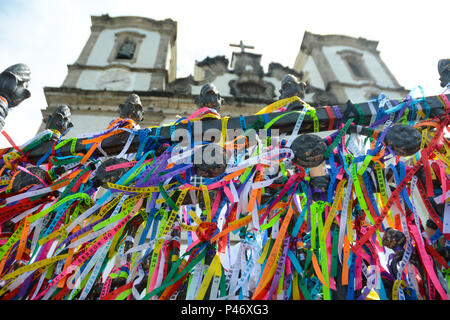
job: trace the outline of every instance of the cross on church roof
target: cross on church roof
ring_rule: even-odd
[[[230,46],[235,47],[240,47],[241,49],[241,53],[244,53],[245,52],[245,48],[252,49],[254,49],[254,46],[244,45],[243,41],[241,39],[239,44],[230,44]]]

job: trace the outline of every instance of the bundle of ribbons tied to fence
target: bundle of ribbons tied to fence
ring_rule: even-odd
[[[295,97],[280,100],[247,117],[223,117],[206,108],[166,126],[138,129],[132,119],[116,119],[103,131],[82,137],[62,139],[55,131],[45,130],[23,145],[2,149],[0,192],[0,300],[141,300],[173,299],[227,300],[447,300],[449,296],[450,184],[449,95],[413,97],[411,93],[405,99],[388,100],[384,95],[364,103],[312,108],[307,104],[300,110],[276,111],[299,98]],[[314,136],[322,147],[302,157],[299,153],[307,136]],[[210,156],[223,154],[227,160],[223,164],[206,163],[207,147],[217,145]],[[219,140],[203,139],[202,134],[211,129],[219,130]],[[189,142],[184,144],[174,137],[178,129],[183,129]],[[241,129],[241,135],[232,139],[228,136],[228,129]],[[194,161],[196,150],[203,150],[200,164]],[[322,167],[323,176],[312,173],[315,167]]]

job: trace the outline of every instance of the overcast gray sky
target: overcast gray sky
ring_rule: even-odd
[[[262,62],[266,72],[269,62],[277,62],[292,68],[305,31],[320,34],[339,34],[379,41],[378,49],[382,58],[402,86],[408,90],[421,85],[427,96],[441,93],[437,65],[438,59],[450,57],[449,24],[450,1],[438,0],[421,1],[415,0],[405,1],[401,0],[355,1],[351,0],[325,1],[315,0],[311,1],[267,0],[252,1],[236,0],[215,1],[137,0],[0,0],[0,42],[2,46],[0,53],[0,71],[19,62],[26,63],[32,70],[32,79],[30,85],[32,97],[22,103],[18,108],[11,110],[6,120],[5,130],[18,145],[24,143],[36,134],[42,119],[40,110],[46,107],[43,86],[59,87],[67,74],[67,65],[75,62],[90,34],[90,15],[128,16],[135,15],[160,20],[170,18],[178,22],[177,53],[177,77],[184,77],[192,74],[195,60],[202,60],[208,56],[224,55],[229,59],[234,48],[229,47],[229,43],[237,43],[241,40],[256,48],[250,52],[262,54]],[[10,146],[5,138],[0,135],[0,147]]]

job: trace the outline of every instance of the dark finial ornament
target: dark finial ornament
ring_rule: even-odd
[[[441,87],[445,88],[446,86],[450,84],[450,59],[440,59],[438,63],[438,70],[440,77],[440,78],[441,84],[440,82]]]
[[[196,103],[199,109],[204,107],[208,107],[209,108],[214,109],[218,112],[220,112],[221,107],[224,103],[224,99],[221,96],[214,84],[208,83],[201,88],[200,95],[196,98]]]
[[[131,119],[135,121],[136,123],[140,123],[144,118],[143,115],[144,113],[141,101],[139,96],[138,95],[133,93],[134,94],[130,94],[128,98],[126,99],[124,103],[120,104],[119,105],[119,114],[120,118],[127,119]]]
[[[194,170],[195,174],[205,178],[212,178],[217,176],[221,174],[225,171],[227,164],[226,155],[226,151],[223,147],[219,145],[214,143],[205,144],[198,148],[194,150]]]
[[[13,108],[19,105],[23,101],[31,96],[31,92],[27,89],[30,79],[30,75],[31,73],[29,67],[24,64],[20,63],[9,67],[0,74],[0,129],[4,128],[5,119],[8,114],[8,108]]]
[[[47,174],[46,176],[46,171],[38,167],[28,167],[27,170],[28,172],[20,170],[14,177],[11,188],[11,192],[15,193],[19,192],[26,187],[30,187],[37,184],[42,184],[42,181],[48,184]]]
[[[419,151],[421,143],[421,133],[415,128],[407,125],[401,124],[396,124],[391,127],[386,134],[385,143],[394,151],[396,155],[401,156],[407,156],[412,155],[418,151]]]
[[[102,187],[106,189],[109,188],[107,184],[108,182],[112,183],[116,183],[121,177],[121,176],[127,172],[129,168],[121,168],[107,171],[108,167],[113,165],[125,163],[129,162],[128,160],[121,158],[108,158],[100,164],[100,165],[97,169],[95,177],[93,179],[93,184],[95,188]]]
[[[319,166],[324,160],[324,154],[327,148],[327,146],[323,140],[319,136],[312,134],[303,134],[294,139],[291,148],[294,153],[294,157],[293,162],[298,165],[307,168],[311,168]]]
[[[326,192],[328,188],[330,180],[330,177],[328,176],[312,176],[310,179],[310,184],[314,187],[318,189],[320,189],[321,192]]]
[[[60,134],[64,134],[69,128],[73,127],[73,125],[71,121],[70,122],[71,112],[69,106],[65,105],[61,105],[50,115],[49,115],[46,121],[46,129],[57,130]]]
[[[406,238],[404,234],[402,232],[388,227],[385,231],[382,238],[382,245],[394,250],[403,249],[406,243]]]

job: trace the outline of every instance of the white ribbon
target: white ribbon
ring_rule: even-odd
[[[289,155],[289,159],[293,159],[294,155],[293,151],[289,148],[277,148],[261,154],[255,156],[243,161],[238,165],[236,166],[227,167],[225,171],[227,173],[235,172],[236,171],[258,164],[258,163],[263,164],[271,165],[271,161],[265,159],[267,158],[276,156],[283,153],[288,153]]]
[[[372,102],[370,101],[368,101],[368,105],[371,113],[371,119],[369,125],[369,126],[373,124],[374,122],[375,124],[377,112]]]
[[[110,239],[95,255],[91,260],[91,261],[97,259],[94,269],[91,274],[80,296],[79,300],[84,300],[87,296],[92,288],[99,273],[102,265],[112,241],[112,239]]]
[[[51,187],[47,187],[39,189],[30,191],[13,196],[5,199],[5,204],[7,204],[27,198],[35,197],[35,196],[51,192],[53,191]]]
[[[202,262],[195,266],[195,268],[190,285],[188,289],[188,291],[186,295],[186,300],[193,300],[195,297],[199,287],[201,283],[203,272],[204,267],[204,263]]]

